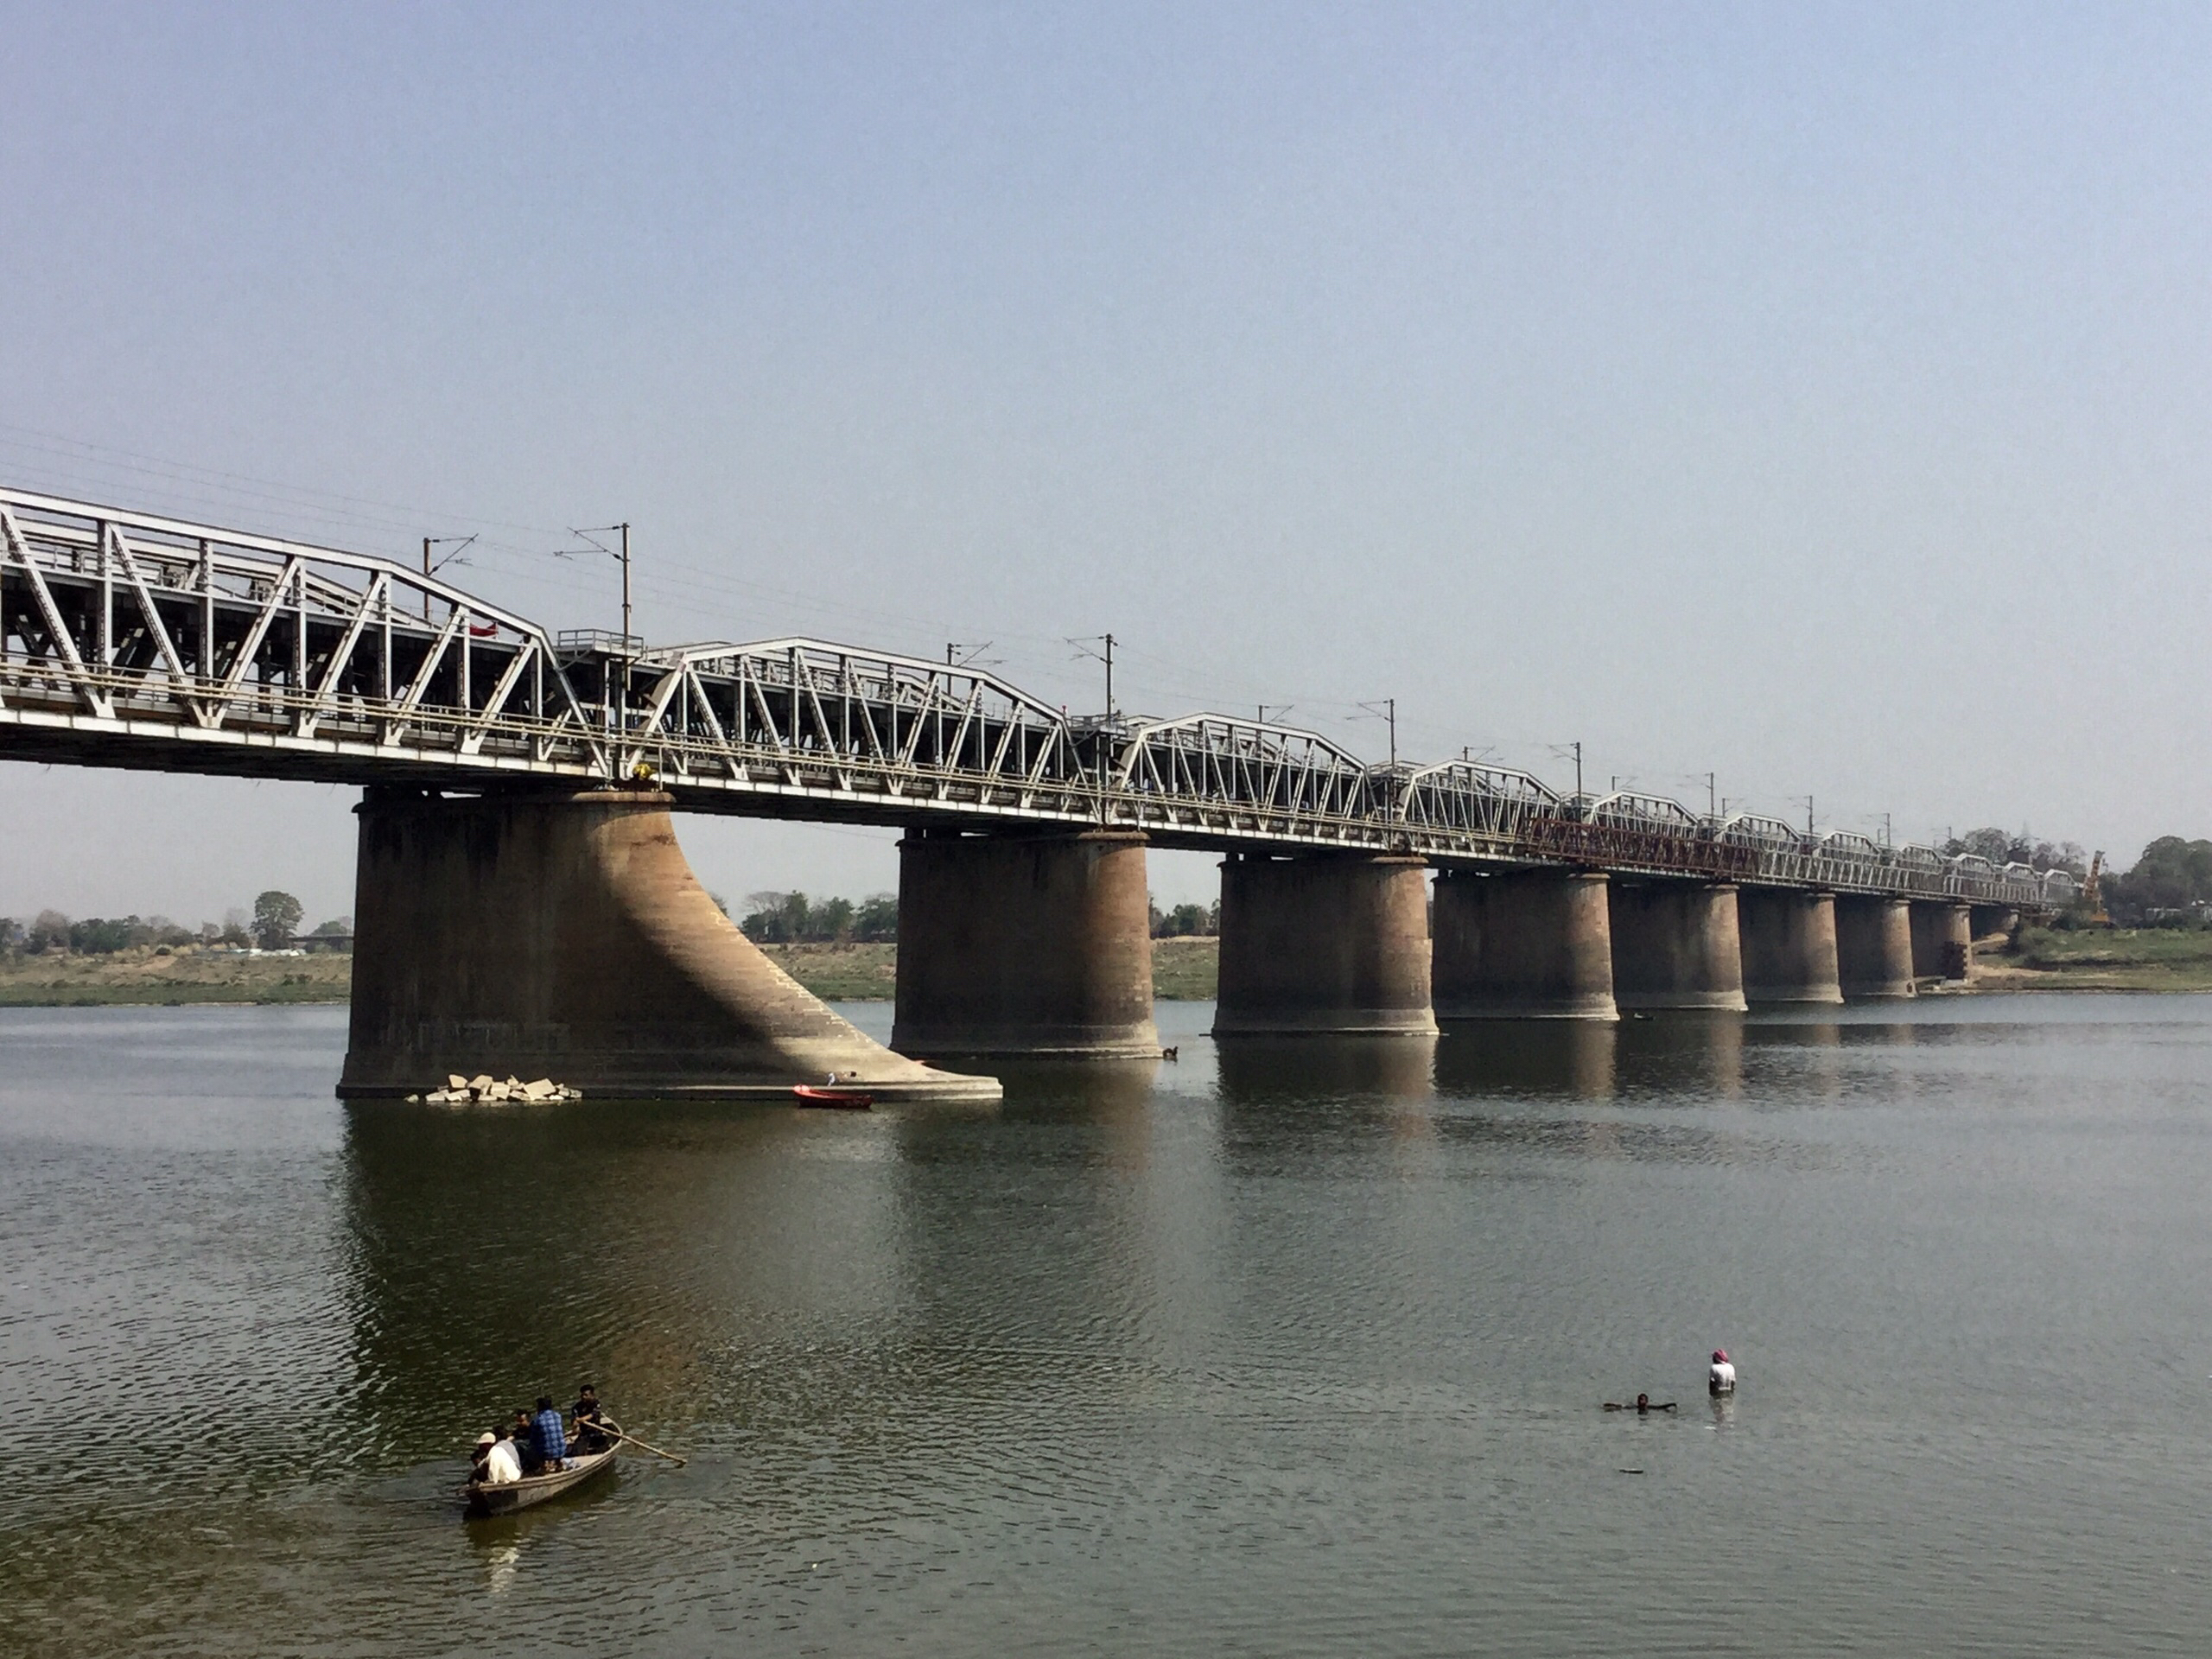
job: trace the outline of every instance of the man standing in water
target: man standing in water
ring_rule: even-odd
[[[1717,1349],[1713,1351],[1709,1376],[1709,1391],[1713,1395],[1732,1395],[1736,1387],[1736,1370],[1724,1349]]]

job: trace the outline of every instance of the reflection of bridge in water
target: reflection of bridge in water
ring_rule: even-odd
[[[461,1425],[593,1376],[645,1423],[798,1433],[897,1411],[893,1397],[924,1389],[1028,1398],[1066,1382],[1071,1354],[1090,1387],[1164,1361],[1192,1318],[1229,1319],[1236,1287],[1205,1279],[1224,1231],[1254,1225],[1251,1184],[1415,1130],[1438,1147],[1575,1160],[1723,1159],[1745,1155],[1729,1131],[1612,1110],[1615,1103],[1707,1106],[1742,1092],[1755,1057],[1796,1070],[1835,1052],[1837,1026],[1694,1019],[1606,1025],[1536,1023],[1434,1039],[1257,1039],[1192,1049],[1182,1065],[1019,1063],[1019,1100],[976,1108],[920,1106],[855,1116],[773,1109],[736,1114],[651,1102],[610,1115],[589,1103],[465,1113],[360,1103],[346,1108],[342,1168],[344,1289],[357,1396],[385,1445],[439,1446]],[[973,1303],[987,1282],[994,1325],[979,1334]],[[1850,1027],[1872,1043],[1910,1027]]]
[[[1744,816],[1712,817],[1648,794],[1563,795],[1526,773],[1470,763],[1372,766],[1314,732],[1222,715],[1077,716],[978,671],[804,639],[653,648],[625,635],[552,633],[520,614],[390,561],[18,492],[0,491],[0,758],[363,785],[355,1016],[346,1090],[397,1094],[436,1084],[448,1071],[550,1072],[595,1089],[655,1095],[771,1091],[836,1070],[891,1095],[988,1090],[897,1058],[798,993],[716,915],[675,849],[670,809],[902,827],[898,1048],[909,1053],[1137,1055],[1153,1049],[1146,847],[1224,853],[1220,1033],[1424,1033],[1443,1020],[1516,1016],[1611,1020],[1620,1008],[1715,1008],[1911,995],[1916,982],[1962,974],[1974,934],[2071,897],[2067,878]]]

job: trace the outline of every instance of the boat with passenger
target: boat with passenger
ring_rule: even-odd
[[[560,1466],[506,1482],[474,1478],[461,1490],[471,1517],[500,1516],[531,1507],[577,1488],[611,1470],[623,1433],[613,1419],[602,1417],[595,1427],[603,1429],[607,1441],[602,1450],[562,1459]]]

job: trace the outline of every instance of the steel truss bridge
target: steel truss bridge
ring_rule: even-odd
[[[1127,827],[1166,847],[1282,853],[1334,849],[1417,854],[1444,868],[1571,867],[2047,909],[2074,896],[2070,878],[1838,832],[1814,836],[1770,817],[1696,816],[1675,801],[1638,793],[1562,796],[1527,773],[1467,762],[1374,766],[1313,731],[1211,713],[1166,719],[1076,716],[976,670],[804,639],[648,648],[637,639],[595,632],[553,635],[522,615],[391,561],[11,490],[0,490],[0,759],[474,791],[514,785],[654,781],[686,810],[891,825],[1006,830],[1020,825]]]

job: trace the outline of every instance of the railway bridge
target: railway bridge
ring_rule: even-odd
[[[2067,902],[2069,878],[1745,815],[1702,815],[1647,793],[1560,794],[1527,773],[1467,761],[1372,766],[1313,731],[1223,715],[1075,716],[979,670],[808,639],[658,646],[603,631],[561,632],[397,561],[0,488],[0,758],[360,785],[355,988],[344,1094],[393,1096],[437,1085],[448,1071],[550,1072],[606,1094],[746,1096],[836,1071],[895,1096],[991,1091],[910,1056],[1154,1054],[1146,848],[1203,849],[1223,855],[1220,1034],[1435,1032],[1440,1019],[1618,1019],[1620,1009],[1713,1009],[1912,995],[1916,983],[1962,973],[1974,933]],[[879,1048],[780,974],[719,914],[675,845],[674,810],[894,825],[902,835],[895,1053]]]

